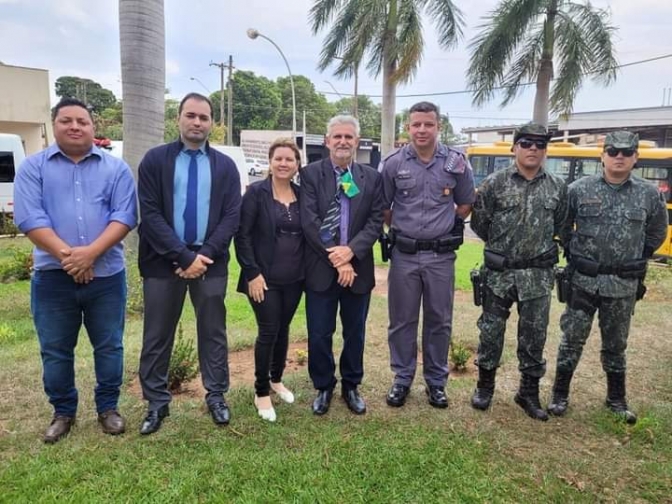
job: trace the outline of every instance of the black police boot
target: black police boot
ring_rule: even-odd
[[[547,410],[552,416],[564,416],[567,410],[569,401],[568,400],[570,384],[573,376],[573,371],[567,371],[557,370],[552,394],[552,398]]]
[[[479,376],[476,389],[472,395],[471,404],[474,409],[482,410],[486,410],[490,407],[492,398],[494,393],[495,383],[496,369],[489,370],[479,367]]]
[[[629,424],[634,424],[638,421],[635,413],[629,410],[626,400],[626,391],[625,382],[626,376],[624,372],[607,372],[607,395],[606,404],[609,409],[623,419]]]
[[[541,407],[539,399],[539,384],[540,378],[531,376],[526,374],[522,374],[519,389],[514,398],[515,402],[522,408],[523,408],[527,415],[534,419],[543,421],[547,421],[549,417],[545,410]]]

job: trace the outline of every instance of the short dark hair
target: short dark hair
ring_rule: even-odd
[[[199,101],[205,102],[209,105],[210,111],[210,117],[213,118],[213,106],[211,100],[207,97],[201,94],[195,92],[191,92],[184,96],[179,105],[178,110],[178,117],[181,113],[184,105],[187,100],[192,99]]]
[[[425,113],[429,113],[434,112],[438,121],[440,118],[440,114],[438,106],[433,103],[424,101],[413,104],[409,110],[409,118],[412,113],[416,112]]]
[[[91,110],[87,104],[80,100],[75,98],[69,97],[63,97],[52,109],[51,117],[53,122],[56,118],[61,108],[72,106],[77,106],[82,108],[86,110],[91,120],[93,121]]]

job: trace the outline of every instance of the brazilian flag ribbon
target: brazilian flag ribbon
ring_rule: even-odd
[[[351,199],[355,196],[361,192],[358,187],[354,181],[350,170],[348,170],[339,177],[340,185],[345,196]]]

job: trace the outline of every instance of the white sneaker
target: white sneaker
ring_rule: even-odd
[[[274,392],[278,395],[281,400],[289,404],[293,403],[295,400],[294,394],[281,383],[275,384],[271,382],[271,387]]]
[[[268,409],[261,409],[258,405],[258,397],[255,395],[254,403],[259,415],[261,418],[270,422],[275,422],[277,418],[275,410],[272,406]]]

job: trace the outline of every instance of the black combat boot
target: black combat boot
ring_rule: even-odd
[[[479,410],[487,410],[490,406],[492,398],[494,393],[495,383],[496,369],[489,370],[479,367],[479,376],[477,384],[477,387],[472,396],[471,403],[472,407]]]
[[[523,408],[527,415],[534,419],[543,421],[547,421],[549,417],[545,410],[541,407],[539,399],[539,384],[540,378],[531,376],[526,374],[521,374],[521,379],[519,389],[514,398],[515,402],[522,408]]]
[[[607,372],[607,395],[606,404],[609,409],[616,414],[621,417],[629,424],[634,424],[638,421],[635,413],[629,410],[626,400],[626,392],[625,381],[626,377],[625,372]]]
[[[557,370],[553,390],[551,402],[548,406],[547,411],[554,416],[564,416],[567,410],[569,401],[568,400],[570,384],[573,375],[573,371],[567,371]]]

